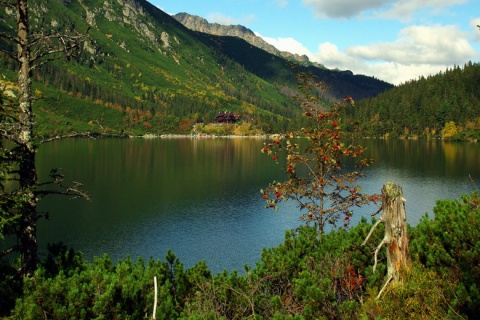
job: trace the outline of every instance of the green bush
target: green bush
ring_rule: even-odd
[[[411,251],[413,258],[432,270],[438,273],[448,281],[458,282],[458,288],[453,303],[462,313],[474,318],[480,313],[480,215],[479,196],[476,192],[469,196],[464,196],[460,199],[452,200],[438,200],[434,210],[435,217],[432,221],[426,215],[417,226],[411,231]]]
[[[50,277],[51,272],[44,267],[40,268],[33,277],[25,280],[24,297],[18,300],[13,313],[14,317],[22,319],[37,319],[46,317],[52,319],[139,319],[152,312],[154,300],[154,293],[153,278],[157,276],[158,286],[158,296],[157,319],[176,319],[183,308],[184,301],[183,297],[188,296],[191,285],[203,277],[209,277],[210,273],[203,262],[184,272],[183,267],[173,253],[167,252],[166,262],[150,259],[146,264],[140,257],[135,263],[129,258],[119,261],[114,265],[110,258],[106,255],[100,258],[96,257],[92,263],[85,263],[74,272],[60,270],[57,275]],[[81,261],[81,256],[73,260]],[[58,256],[57,260],[66,259]]]
[[[449,301],[453,292],[454,284],[445,282],[436,272],[427,269],[420,264],[414,262],[409,278],[404,282],[394,283],[388,286],[379,299],[372,293],[362,307],[362,317],[369,319],[461,319],[461,317],[450,308]]]
[[[315,227],[302,227],[295,231],[287,231],[284,243],[274,248],[264,249],[261,259],[254,269],[246,268],[246,275],[239,275],[235,272],[230,274],[225,272],[216,276],[210,280],[197,286],[195,297],[187,304],[183,315],[187,318],[198,316],[202,318],[216,318],[237,319],[260,316],[267,319],[354,319],[358,317],[364,292],[367,286],[376,285],[384,278],[371,272],[372,257],[370,253],[374,248],[369,245],[362,247],[361,245],[372,225],[363,220],[349,231],[339,230],[326,234],[319,241]],[[380,241],[381,232],[380,228],[371,238]],[[382,263],[378,270],[386,270]]]
[[[361,245],[373,225],[362,219],[355,227],[328,232],[319,240],[316,228],[307,226],[286,233],[285,241],[277,247],[266,249],[254,268],[246,266],[243,273],[225,271],[213,276],[203,261],[186,270],[173,253],[168,251],[165,261],[149,259],[148,263],[139,258],[135,263],[130,257],[114,264],[108,256],[96,258],[90,263],[85,261],[80,254],[62,245],[50,246],[50,252],[35,276],[24,281],[24,294],[17,302],[11,316],[22,319],[138,319],[151,315],[154,300],[153,277],[158,276],[158,292],[157,319],[405,319],[459,319],[463,317],[475,318],[479,307],[479,267],[480,263],[479,198],[477,194],[457,200],[440,200],[434,209],[435,219],[430,220],[426,215],[418,225],[410,230],[413,265],[409,276],[402,282],[389,284],[378,300],[377,296],[385,281],[386,270],[384,249],[379,252],[377,270],[373,273],[373,253],[384,236],[381,223],[365,246]],[[19,287],[8,287],[8,276],[2,281],[2,299],[12,292],[13,297],[18,297]],[[2,310],[14,303],[11,299],[2,301]]]

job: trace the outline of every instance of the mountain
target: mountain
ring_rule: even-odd
[[[212,35],[193,31],[145,0],[118,0],[114,1],[94,0],[45,0],[40,2],[30,1],[31,30],[40,30],[46,34],[57,31],[83,33],[89,27],[90,40],[84,47],[82,54],[74,61],[56,61],[34,71],[34,86],[36,98],[37,131],[41,134],[47,135],[100,130],[107,132],[125,132],[133,134],[147,132],[189,132],[195,122],[212,122],[218,111],[231,111],[248,120],[251,125],[266,131],[280,131],[297,126],[299,111],[297,105],[291,98],[296,92],[295,73],[289,61],[258,48],[237,37]],[[374,96],[392,87],[388,83],[369,77],[308,66],[298,66],[299,71],[310,71],[333,88],[326,97],[337,100],[349,94],[356,99]],[[6,80],[15,81],[15,64],[6,54],[0,54],[0,72]],[[10,35],[15,32],[15,22],[8,10],[1,10],[0,31]],[[1,40],[0,49],[11,50],[12,44]]]
[[[241,25],[232,25],[228,26],[215,23],[210,23],[205,19],[201,17],[183,12],[173,15],[173,17],[189,29],[209,34],[220,36],[228,36],[239,37],[252,45],[265,51],[273,55],[284,58],[288,60],[292,60],[305,65],[314,65],[318,67],[324,68],[322,65],[310,62],[309,58],[305,55],[293,54],[289,52],[279,50],[275,47],[264,40],[260,37],[255,35],[253,31]]]

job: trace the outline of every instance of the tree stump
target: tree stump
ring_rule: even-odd
[[[373,272],[375,272],[378,260],[377,258],[379,250],[385,245],[387,246],[387,280],[377,297],[378,299],[381,294],[390,281],[402,281],[409,272],[411,263],[407,230],[405,203],[406,201],[403,197],[403,192],[402,187],[391,182],[387,182],[382,189],[382,194],[381,217],[375,224],[370,231],[362,245],[365,245],[376,227],[381,223],[384,223],[385,229],[385,234],[383,239],[376,249],[374,257],[375,261]]]

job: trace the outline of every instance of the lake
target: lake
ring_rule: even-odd
[[[61,168],[67,179],[81,182],[92,196],[90,203],[80,199],[71,200],[66,197],[50,196],[40,202],[39,209],[50,213],[50,220],[39,222],[39,240],[45,253],[45,243],[63,241],[66,245],[82,251],[87,259],[108,253],[114,261],[127,257],[163,258],[170,248],[187,268],[204,259],[213,272],[236,269],[242,271],[244,263],[252,266],[260,257],[262,248],[275,246],[283,241],[285,230],[295,228],[302,224],[298,219],[298,210],[293,203],[282,204],[278,213],[265,208],[259,190],[272,181],[284,177],[283,168],[260,152],[265,140],[250,138],[201,139],[197,138],[157,139],[134,138],[130,139],[82,139],[54,141],[41,146],[37,158],[39,177],[45,177],[52,168]],[[451,143],[439,141],[381,140],[363,140],[367,155],[376,161],[359,183],[367,193],[379,193],[383,184],[390,180],[403,186],[406,201],[407,221],[415,225],[426,212],[433,216],[432,209],[437,199],[452,198],[474,191],[469,175],[480,184],[480,145],[473,143]],[[370,213],[372,209],[355,210],[353,222]]]

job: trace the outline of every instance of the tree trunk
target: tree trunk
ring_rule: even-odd
[[[373,270],[374,273],[378,262],[377,256],[379,251],[383,245],[387,245],[387,280],[377,296],[378,299],[390,281],[402,281],[410,271],[411,259],[409,249],[409,242],[407,230],[405,204],[406,200],[403,197],[403,191],[401,186],[396,185],[391,182],[389,182],[382,187],[382,204],[381,209],[382,213],[380,218],[370,231],[362,245],[365,245],[378,224],[384,223],[385,227],[385,234],[383,239],[376,249],[374,254],[375,262]]]
[[[409,241],[407,231],[405,204],[402,187],[389,182],[382,188],[382,212],[381,219],[385,226],[385,235],[384,240],[387,247],[387,263],[388,277],[395,281],[402,280],[404,275],[410,271],[410,262]]]
[[[30,275],[36,270],[38,259],[37,228],[37,199],[35,198],[34,191],[37,181],[36,169],[35,165],[36,147],[33,140],[33,136],[34,116],[32,108],[31,83],[31,56],[29,38],[28,0],[17,0],[17,34],[18,38],[17,51],[17,56],[19,64],[18,78],[19,102],[19,116],[18,122],[19,127],[17,141],[19,145],[18,152],[19,160],[19,183],[22,196],[21,216],[21,220],[18,232],[19,244],[22,263],[22,273],[26,276]]]
[[[14,121],[12,128],[8,131],[2,130],[2,137],[9,141],[14,145],[9,153],[10,160],[14,165],[12,175],[18,182],[18,188],[14,194],[15,207],[13,210],[20,215],[18,224],[14,228],[17,238],[17,243],[15,247],[20,253],[22,266],[21,271],[24,276],[29,276],[36,270],[38,262],[37,223],[39,216],[37,212],[37,204],[41,195],[54,193],[77,196],[81,196],[88,199],[88,194],[79,189],[81,185],[75,182],[73,187],[65,187],[57,178],[61,176],[55,173],[50,184],[55,184],[66,190],[62,192],[51,192],[47,190],[36,190],[39,186],[37,177],[35,160],[38,144],[35,139],[34,125],[35,121],[32,106],[33,101],[32,92],[32,74],[34,69],[50,61],[55,60],[64,55],[68,58],[72,57],[80,48],[86,37],[78,34],[71,35],[54,32],[50,34],[43,32],[37,33],[30,31],[29,12],[28,5],[30,0],[2,1],[1,6],[15,6],[17,27],[15,36],[0,32],[0,38],[9,42],[16,44],[16,51],[8,54],[18,63],[18,112],[12,112],[11,117]]]

